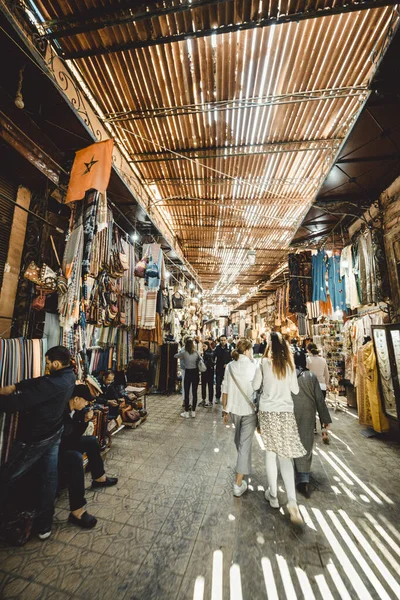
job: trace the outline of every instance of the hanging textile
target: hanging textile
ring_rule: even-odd
[[[289,254],[288,259],[290,283],[289,284],[289,311],[292,313],[297,313],[306,314],[307,312],[306,303],[312,300],[312,271],[311,252],[303,252],[296,254]]]
[[[376,290],[376,284],[375,263],[373,253],[372,235],[370,230],[368,228],[360,234],[357,244],[359,260],[359,272],[361,296],[361,303],[364,305],[376,303],[377,299]]]
[[[16,338],[14,339],[0,339],[0,387],[11,385],[22,380],[44,375],[45,371],[45,355],[47,351],[47,339],[41,339],[27,340],[23,338]],[[0,465],[4,464],[7,460],[16,435],[18,423],[18,414],[6,414],[0,412]]]
[[[346,303],[347,307],[349,307],[353,310],[359,306],[360,302],[355,273],[353,266],[353,259],[352,246],[348,245],[341,251],[340,266],[340,276],[344,279]]]
[[[148,289],[143,278],[140,282],[139,311],[138,320],[138,328],[145,329],[154,329],[156,325],[156,313],[157,293],[157,289]]]
[[[81,225],[73,230],[67,242],[63,262],[63,270],[66,276],[68,284],[68,289],[66,294],[59,296],[59,305],[58,305],[60,320],[60,324],[63,328],[68,329],[78,322],[79,318],[81,280],[83,249],[83,226]]]
[[[333,254],[328,260],[328,286],[333,312],[340,311],[346,311],[346,297],[344,277],[341,276],[340,266],[341,260],[340,254]]]
[[[312,280],[313,286],[312,297],[312,301],[320,301],[327,302],[326,285],[326,276],[327,260],[327,256],[324,250],[320,250],[312,256]]]
[[[358,355],[357,386],[357,400],[359,419],[360,424],[370,426],[376,431],[380,433],[389,430],[389,422],[382,409],[382,405],[379,392],[378,379],[378,373],[373,342],[369,341],[359,351]]]

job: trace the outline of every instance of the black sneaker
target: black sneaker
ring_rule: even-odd
[[[48,540],[51,535],[52,531],[50,529],[49,531],[38,533],[38,538],[42,541]]]
[[[198,406],[205,407],[206,405],[205,401],[204,400],[201,402],[199,402]]]

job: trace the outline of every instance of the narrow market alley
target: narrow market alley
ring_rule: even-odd
[[[266,481],[261,438],[254,442],[253,469],[248,491],[240,498],[233,498],[232,486],[236,453],[231,426],[223,425],[219,406],[197,410],[196,420],[179,418],[181,397],[151,396],[147,404],[152,418],[137,430],[123,430],[115,439],[105,459],[107,472],[120,478],[117,486],[86,494],[90,510],[98,519],[97,527],[89,531],[79,530],[68,523],[68,502],[65,493],[57,502],[54,535],[44,543],[33,537],[22,549],[0,545],[0,595],[1,599],[36,600],[98,599],[151,600],[218,600],[301,599],[400,598],[400,529],[398,519],[398,505],[400,498],[400,448],[395,442],[377,437],[367,438],[362,435],[355,411],[332,412],[331,444],[325,447],[317,434],[312,469],[314,490],[310,499],[299,498],[300,508],[306,523],[302,531],[293,527],[283,509],[274,511],[263,498]],[[286,506],[282,487],[279,496],[281,505]]]

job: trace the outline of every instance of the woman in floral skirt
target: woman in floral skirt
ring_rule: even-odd
[[[253,380],[253,386],[256,391],[263,386],[259,407],[259,417],[262,439],[266,449],[266,466],[268,485],[265,495],[272,508],[280,508],[277,494],[278,462],[286,490],[288,500],[287,507],[292,523],[302,526],[303,520],[297,506],[294,469],[292,459],[304,456],[306,452],[300,439],[294,413],[292,394],[298,394],[299,388],[292,354],[287,343],[280,333],[272,332],[269,337],[264,356]]]

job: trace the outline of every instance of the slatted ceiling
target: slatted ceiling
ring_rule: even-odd
[[[241,294],[275,269],[284,258],[293,235],[312,202],[364,98],[353,96],[265,106],[261,105],[166,116],[110,122],[114,132],[132,158],[134,167],[158,199],[154,206],[180,241],[186,256],[208,289],[225,290],[238,282]],[[346,14],[171,43],[79,59],[75,63],[104,114],[113,115],[126,112],[250,99],[334,88],[366,86],[375,66],[369,58],[383,47],[393,9],[386,7]],[[59,38],[59,42],[66,53],[112,46],[130,41],[151,39],[257,19],[344,4],[333,0],[232,0],[200,8]],[[48,20],[70,13],[81,14],[91,8],[111,5],[117,12],[118,2],[91,0],[68,2],[60,0],[38,0],[37,5]],[[298,147],[284,147],[288,152],[261,154],[259,144],[326,139],[325,148],[320,142],[308,143],[307,152]],[[184,154],[196,162],[173,156],[161,147],[177,151],[195,148],[203,151]],[[249,268],[246,256],[250,246],[257,249],[257,264]]]

